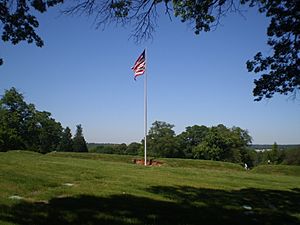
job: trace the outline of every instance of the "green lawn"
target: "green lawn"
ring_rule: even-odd
[[[148,167],[132,164],[133,156],[126,156],[95,154],[53,153],[46,155],[30,152],[13,151],[0,154],[0,224],[122,224],[148,224],[177,225],[182,224],[203,225],[268,224],[272,225],[293,224],[300,224],[300,167],[278,166],[267,166],[259,167],[251,171],[246,171],[238,165],[211,161],[172,159],[160,159],[164,164],[159,167]],[[24,199],[11,199],[10,196],[19,196]]]

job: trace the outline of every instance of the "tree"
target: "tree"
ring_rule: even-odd
[[[37,150],[42,153],[46,153],[52,151],[58,150],[60,141],[61,141],[62,131],[62,127],[60,123],[55,121],[54,119],[50,117],[51,113],[45,111],[41,112],[38,111],[36,114],[37,122],[38,144],[38,148]]]
[[[300,147],[297,147],[293,148],[285,150],[285,156],[283,162],[285,164],[292,165],[296,165],[300,166]]]
[[[185,131],[183,132],[179,135],[177,137],[180,144],[180,148],[181,148],[186,158],[192,158],[192,149],[201,143],[206,135],[209,129],[205,126],[201,126],[195,125],[191,127],[186,127]]]
[[[260,73],[263,75],[258,79],[254,79],[255,87],[252,94],[256,97],[255,101],[259,101],[263,98],[271,98],[275,93],[286,94],[293,93],[293,97],[296,97],[296,93],[300,88],[300,41],[300,13],[299,15],[300,4],[300,0],[284,0],[280,1],[276,0],[261,1],[253,1],[251,2],[264,3],[259,6],[259,11],[266,13],[267,17],[272,18],[266,34],[269,36],[268,44],[271,48],[272,52],[270,56],[264,57],[261,52],[256,54],[253,60],[247,61],[247,67],[249,72]]]
[[[100,145],[90,150],[92,152],[107,154],[115,154],[116,152],[114,150],[114,145],[112,144],[107,144],[103,145]]]
[[[23,95],[17,92],[16,88],[11,88],[10,90],[6,90],[3,96],[0,101],[0,140],[1,138],[0,147],[1,151],[4,151],[14,149],[25,149],[24,137],[22,135],[26,129],[25,126],[27,120],[30,113],[29,108],[24,99]]]
[[[272,150],[268,152],[267,151],[268,157],[268,161],[269,159],[272,164],[278,164],[282,163],[282,160],[283,162],[285,155],[284,157],[284,152],[280,150],[279,149],[278,145],[275,141],[274,144],[272,146]]]
[[[149,155],[157,157],[178,157],[182,156],[182,153],[180,152],[179,145],[175,136],[175,132],[173,131],[174,125],[161,121],[155,121],[152,125],[147,136],[147,141],[148,151]]]
[[[138,155],[139,153],[140,147],[141,149],[141,144],[136,142],[134,142],[130,143],[127,147],[126,154],[131,155]]]
[[[120,144],[118,144],[114,146],[114,153],[117,154],[123,155],[126,154],[127,149],[127,145],[124,143]]]
[[[66,127],[63,132],[62,135],[61,142],[60,140],[59,150],[62,151],[72,152],[73,150],[73,143],[71,131],[69,127]]]
[[[247,131],[242,129],[238,127],[228,128],[221,124],[217,126],[211,127],[208,131],[200,144],[193,148],[192,152],[194,157],[195,158],[226,161],[237,163],[246,162],[243,159],[243,151],[251,142],[251,138]]]
[[[73,139],[73,150],[76,152],[88,152],[88,150],[86,142],[83,135],[83,130],[80,124],[76,126],[76,133]]]
[[[6,90],[4,95],[0,101],[0,147],[1,151],[16,149],[24,150],[22,149],[38,151],[44,153],[48,152],[52,150],[56,150],[60,141],[62,128],[60,123],[51,118],[51,113],[47,112],[41,112],[35,109],[35,105],[26,103],[22,94],[18,92],[14,87],[9,90]]]
[[[232,146],[231,147],[230,133],[229,129],[224,126],[224,125],[221,124],[217,126],[210,128],[209,131],[200,144],[193,149],[193,153],[195,158],[214,160],[224,160],[226,152],[228,155],[228,152]]]
[[[9,0],[0,0],[0,20],[3,25],[2,28],[2,39],[5,43],[8,41],[15,45],[22,41],[26,41],[30,43],[36,42],[34,43],[39,47],[43,47],[44,43],[41,38],[37,34],[35,29],[37,29],[39,25],[38,21],[33,11],[37,11],[43,14],[49,8],[63,2],[63,0],[21,0],[17,1]],[[4,64],[3,63],[3,59],[0,59],[0,65]]]

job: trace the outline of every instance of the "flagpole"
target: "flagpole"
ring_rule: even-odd
[[[146,68],[145,68],[144,85],[144,130],[145,128],[144,133],[144,164],[146,167],[147,163],[147,79],[148,67],[147,69],[148,64],[147,51],[147,47],[145,50],[145,56],[146,64],[145,62]]]

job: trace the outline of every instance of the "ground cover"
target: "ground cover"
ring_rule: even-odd
[[[13,151],[0,154],[0,224],[7,224],[173,224],[270,224],[300,224],[300,178],[299,167],[264,167],[251,171],[245,171],[241,166],[228,163],[194,160],[168,159],[157,159],[164,163],[158,167],[146,167],[132,163],[133,156],[124,156],[97,154],[55,153],[44,155],[31,152]]]

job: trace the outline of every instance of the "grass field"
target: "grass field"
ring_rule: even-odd
[[[294,166],[262,166],[246,172],[240,165],[218,162],[194,160],[170,159],[159,159],[164,164],[159,167],[146,167],[131,163],[133,156],[125,156],[97,154],[51,153],[46,155],[30,152],[13,151],[0,154],[0,224],[103,224],[148,224],[177,225],[181,224],[202,225],[244,224],[249,225],[271,224],[269,225],[300,224],[300,167]]]

